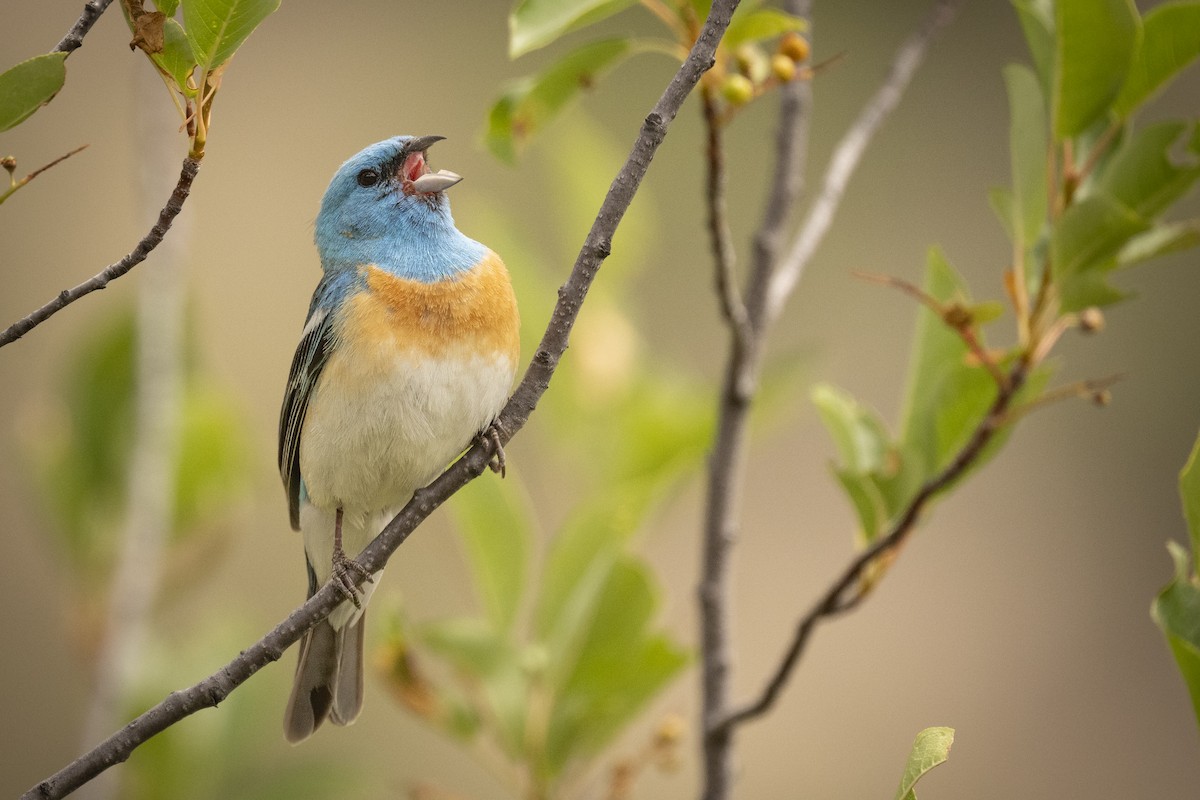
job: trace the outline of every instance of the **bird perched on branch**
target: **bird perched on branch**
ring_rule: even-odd
[[[314,231],[324,274],[315,291],[289,376],[279,427],[279,467],[288,498],[291,526],[303,533],[310,597],[332,576],[347,599],[304,636],[285,718],[285,735],[293,743],[306,739],[328,716],[338,725],[353,723],[362,708],[364,609],[381,573],[374,573],[359,591],[353,579],[366,571],[350,558],[360,552],[411,497],[480,434],[493,441],[494,467],[503,465],[503,452],[492,424],[505,402],[515,373],[519,351],[517,307],[506,268],[497,254],[456,229],[444,191],[462,179],[450,171],[431,172],[426,153],[440,136],[399,136],[367,147],[340,166],[325,193]]]

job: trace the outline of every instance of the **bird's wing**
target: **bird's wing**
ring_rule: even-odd
[[[292,362],[280,416],[279,433],[278,465],[288,498],[291,527],[298,531],[301,493],[300,455],[300,439],[308,405],[315,386],[333,348],[335,338],[331,314],[315,302]]]

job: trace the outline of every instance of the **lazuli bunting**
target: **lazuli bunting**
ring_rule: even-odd
[[[446,171],[432,173],[425,152],[443,136],[399,136],[367,147],[340,166],[325,193],[314,229],[323,275],[315,291],[290,372],[279,424],[279,468],[288,497],[291,525],[303,533],[310,597],[332,576],[341,583],[347,599],[302,638],[296,675],[285,718],[285,733],[291,743],[306,739],[328,716],[340,726],[353,722],[362,708],[364,609],[381,573],[375,573],[358,594],[350,573],[363,570],[346,555],[359,553],[411,497],[493,422],[507,399],[519,356],[517,307],[506,268],[495,252],[457,231],[444,192],[461,178]]]

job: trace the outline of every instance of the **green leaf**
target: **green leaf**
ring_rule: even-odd
[[[1200,55],[1200,3],[1163,3],[1147,13],[1143,21],[1143,36],[1134,56],[1128,78],[1114,104],[1114,111],[1123,118],[1131,114]]]
[[[577,511],[554,540],[546,559],[534,612],[533,629],[538,640],[568,643],[578,638],[578,631],[623,544],[641,518],[640,509],[631,514],[622,497],[610,496]]]
[[[1190,535],[1193,555],[1200,559],[1200,436],[1198,437],[1186,463],[1180,473],[1179,486],[1184,515]],[[1200,560],[1193,569],[1200,572]]]
[[[1059,287],[1063,310],[1072,311],[1088,306],[1111,302],[1120,296],[1103,282],[1102,273],[1115,267],[1117,252],[1131,239],[1150,227],[1138,214],[1116,201],[1098,193],[1071,204],[1056,222],[1051,237],[1051,255],[1055,281]]]
[[[967,364],[968,348],[959,335],[931,310],[923,306],[918,313],[918,321],[898,439],[919,459],[919,473],[927,477],[942,468],[964,442],[972,427],[971,420],[978,421],[996,393],[994,381],[984,368]],[[938,248],[932,248],[928,255],[924,291],[940,301],[970,304],[964,282]]]
[[[863,473],[878,471],[883,465],[885,456],[890,446],[888,434],[882,422],[874,411],[863,407],[847,393],[828,384],[818,384],[812,391],[811,400],[817,407],[820,418],[834,439],[842,463],[852,472]]]
[[[149,56],[159,69],[173,79],[182,93],[194,95],[197,90],[190,90],[188,82],[196,66],[196,59],[193,54],[191,44],[184,29],[176,20],[168,18],[164,24],[164,45],[162,51]]]
[[[510,35],[509,56],[513,59],[551,43],[568,32],[596,22],[636,4],[638,0],[520,0],[508,18]]]
[[[509,87],[489,112],[487,129],[484,134],[484,144],[501,160],[513,164],[520,149],[582,90],[589,87],[602,74],[630,52],[632,43],[626,39],[610,39],[584,45],[568,54],[535,77],[525,78]]]
[[[1096,183],[1096,189],[1108,195],[1146,219],[1151,219],[1188,191],[1200,175],[1200,160],[1196,158],[1200,145],[1195,135],[1189,138],[1187,152],[1189,163],[1181,163],[1171,155],[1171,149],[1192,126],[1185,122],[1171,121],[1148,126],[1127,139],[1106,164]]]
[[[154,6],[168,17],[173,17],[180,3],[180,0],[154,0]]]
[[[48,53],[31,58],[14,66],[0,74],[0,131],[11,129],[33,114],[36,110],[50,101],[64,85],[66,73],[65,66],[66,53]]]
[[[188,0],[183,5],[184,26],[196,61],[203,72],[213,73],[223,67],[262,21],[279,8],[280,0]]]
[[[1052,85],[1055,52],[1054,21],[1054,9],[1053,0],[1012,0],[1037,72],[1040,85],[1044,93],[1048,94]]]
[[[1168,548],[1174,563],[1174,578],[1159,594],[1152,605],[1151,616],[1163,632],[1190,694],[1195,715],[1200,725],[1200,586],[1189,568],[1189,556],[1183,547],[1174,542],[1168,542]]]
[[[527,498],[514,479],[505,480],[476,480],[452,497],[450,504],[472,573],[474,588],[479,595],[488,618],[497,631],[510,631],[516,616],[524,590],[525,572],[533,539],[534,522]]]
[[[1036,76],[1026,67],[1019,65],[1008,65],[1004,70],[1010,109],[1010,159],[1012,175],[1013,228],[1015,232],[1014,241],[1022,252],[1026,252],[1037,240],[1046,221],[1048,196],[1046,174],[1048,129],[1045,112],[1045,101]]]
[[[1059,140],[1080,134],[1107,112],[1125,83],[1140,35],[1140,19],[1131,0],[1058,0],[1055,5],[1056,56],[1053,91],[1054,132]]]
[[[546,738],[547,760],[545,768],[550,777],[559,773],[575,757],[596,753],[689,661],[685,651],[665,635],[650,633],[647,629],[658,605],[658,589],[648,568],[633,556],[625,555],[614,562],[596,602],[572,669],[555,694]]]
[[[919,732],[911,750],[900,785],[896,794],[897,800],[916,800],[914,785],[930,770],[948,760],[950,751],[954,738],[954,729],[947,727],[930,727]]]
[[[988,192],[989,206],[1000,222],[1007,236],[1011,239],[1015,239],[1017,235],[1015,216],[1016,211],[1014,193],[1006,187],[992,187]]]
[[[1116,266],[1124,267],[1136,264],[1162,255],[1187,249],[1200,245],[1200,219],[1191,221],[1161,224],[1131,238],[1119,251],[1116,258]]]
[[[793,31],[803,31],[807,29],[807,21],[803,19],[774,8],[761,8],[742,13],[735,13],[723,39],[725,45],[732,47],[745,43],[771,38]]]

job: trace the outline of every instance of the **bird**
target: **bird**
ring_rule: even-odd
[[[289,373],[280,416],[278,463],[288,502],[291,527],[302,533],[310,598],[333,577],[345,599],[302,637],[293,685],[285,713],[285,737],[294,744],[308,738],[327,717],[340,726],[354,722],[363,707],[364,611],[383,570],[370,575],[350,557],[359,553],[414,494],[479,437],[490,447],[493,469],[501,471],[505,462],[495,421],[511,390],[519,355],[519,314],[509,274],[498,254],[457,230],[445,191],[462,179],[453,172],[430,170],[428,148],[445,137],[403,135],[372,144],[351,157],[335,173],[321,201],[314,237],[323,273],[313,295]],[[368,579],[356,588],[355,575]]]

